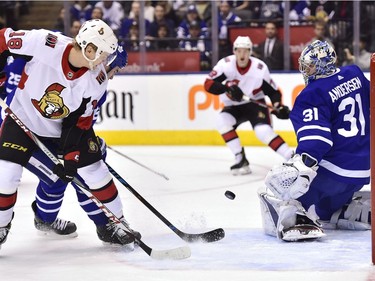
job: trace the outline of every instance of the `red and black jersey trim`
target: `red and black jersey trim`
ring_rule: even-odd
[[[226,133],[222,134],[222,136],[225,142],[228,142],[234,139],[238,138],[238,135],[236,131],[234,130],[232,130]]]
[[[91,190],[94,196],[98,198],[102,203],[108,203],[113,201],[118,195],[118,191],[112,179],[110,182],[103,187],[97,190]]]
[[[70,44],[69,44],[64,51],[62,58],[62,68],[66,79],[70,80],[74,80],[80,77],[85,74],[88,70],[88,68],[84,67],[78,69],[78,71],[75,70],[70,66],[68,58],[69,58],[69,54],[74,45]]]
[[[4,194],[0,193],[0,210],[3,211],[7,210],[11,208],[15,205],[17,197],[17,192],[16,192],[12,194]]]

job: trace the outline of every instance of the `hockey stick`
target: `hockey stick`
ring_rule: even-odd
[[[186,246],[172,249],[168,250],[155,250],[146,245],[143,241],[134,235],[122,221],[118,218],[98,199],[93,195],[86,184],[82,182],[76,177],[74,177],[73,181],[85,195],[86,195],[104,212],[107,217],[115,223],[119,225],[127,234],[131,236],[146,253],[151,257],[158,260],[165,259],[182,259],[190,257],[191,253],[190,248]],[[51,160],[55,165],[60,164],[60,162],[57,158],[39,139],[33,132],[29,130],[25,124],[17,117],[5,102],[4,100],[0,98],[0,105],[4,110],[15,122],[35,143]]]
[[[169,178],[165,175],[154,170],[142,164],[126,155],[115,149],[109,146],[106,147],[110,149],[120,155],[135,163],[144,168],[155,174],[156,174],[166,179],[167,180],[169,180]]]
[[[112,175],[121,183],[137,198],[149,209],[163,222],[182,239],[188,242],[194,242],[199,241],[208,242],[212,242],[220,240],[225,237],[225,231],[221,228],[215,229],[208,232],[193,234],[185,233],[178,229],[169,221],[161,214],[147,201],[123,178],[107,163],[106,164]]]
[[[249,97],[244,95],[243,98],[246,101],[248,101],[256,104],[264,108],[267,108],[273,110],[278,111],[279,109],[275,107],[259,101],[257,100],[252,99]]]

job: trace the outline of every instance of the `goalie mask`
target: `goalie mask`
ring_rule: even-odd
[[[316,40],[305,48],[302,52],[298,60],[299,64],[299,70],[302,74],[304,78],[306,85],[311,82],[317,79],[326,77],[334,74],[336,70],[336,65],[335,67],[337,57],[336,53],[332,47],[325,41]]]
[[[106,57],[107,60],[106,63],[108,66],[116,57],[116,50],[118,45],[118,41],[111,28],[103,21],[98,19],[89,20],[84,23],[80,29],[75,39],[81,48],[83,56],[89,63],[91,69],[93,69],[95,61],[101,57]],[[91,42],[97,48],[94,59],[90,59],[86,56],[85,52],[86,48]]]

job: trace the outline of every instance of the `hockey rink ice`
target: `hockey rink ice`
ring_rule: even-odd
[[[153,260],[139,246],[132,252],[126,252],[119,247],[104,246],[96,236],[95,227],[78,205],[73,188],[69,185],[59,217],[73,221],[77,224],[78,238],[58,240],[39,235],[33,225],[33,213],[30,206],[33,200],[37,179],[25,170],[19,189],[12,228],[7,241],[0,250],[0,281],[39,281],[94,280],[109,281],[113,280],[146,281],[154,280],[213,281],[261,281],[265,280],[290,281],[296,280],[311,281],[335,280],[366,281],[375,280],[375,269],[371,262],[371,232],[329,231],[326,238],[316,242],[285,243],[263,234],[259,203],[256,191],[262,184],[267,172],[273,165],[281,162],[282,158],[267,147],[244,147],[251,165],[252,175],[233,177],[228,170],[235,160],[226,146],[113,146],[118,150],[139,162],[169,177],[168,181],[108,149],[107,162],[139,193],[155,208],[179,229],[189,233],[197,233],[223,227],[227,235],[222,241],[211,243],[185,243],[120,183],[115,180],[123,202],[125,216],[132,228],[142,232],[144,243],[155,249],[167,249],[188,245],[191,249],[191,257],[184,260]],[[227,199],[223,194],[227,189],[237,194],[234,200]]]

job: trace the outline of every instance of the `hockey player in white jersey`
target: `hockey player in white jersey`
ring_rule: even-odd
[[[61,34],[46,30],[17,31],[7,28],[0,30],[0,55],[4,52],[8,52],[33,57],[25,66],[20,82],[10,106],[12,110],[22,122],[42,140],[46,146],[59,146],[64,164],[55,165],[53,172],[65,182],[70,182],[77,173],[77,170],[94,195],[110,209],[118,217],[123,219],[122,204],[116,187],[106,165],[103,161],[98,141],[92,128],[94,109],[106,90],[108,81],[105,65],[112,61],[118,45],[116,36],[106,23],[100,20],[91,20],[83,24],[78,34],[74,40]],[[0,188],[0,245],[4,243],[10,230],[13,211],[17,196],[17,190],[23,171],[33,153],[37,149],[36,145],[9,116],[4,119],[0,136],[0,177],[2,181]],[[133,244],[134,238],[110,221],[103,228],[97,229],[99,238],[106,242],[110,237],[115,237],[117,244],[128,245]],[[136,236],[141,234],[134,232]]]
[[[370,121],[370,83],[358,66],[354,65],[336,68],[336,52],[327,42],[317,40],[306,47],[299,58],[299,69],[304,78],[306,85],[296,100],[290,115],[297,137],[298,143],[295,156],[290,160],[272,168],[265,180],[266,189],[261,188],[258,193],[260,197],[265,232],[287,241],[296,241],[321,238],[325,236],[324,229],[365,230],[370,229],[370,199],[369,192],[359,191],[370,181]]]
[[[214,67],[205,81],[204,86],[206,91],[215,95],[220,95],[221,100],[225,106],[219,115],[217,127],[227,145],[235,157],[235,163],[231,168],[232,175],[246,174],[251,173],[248,160],[245,155],[245,151],[241,144],[236,131],[237,127],[244,122],[249,121],[254,129],[257,138],[267,145],[287,160],[291,157],[292,151],[280,136],[275,133],[271,125],[271,117],[268,109],[258,104],[259,103],[265,104],[265,94],[269,97],[273,105],[276,109],[271,112],[281,119],[289,119],[289,108],[283,105],[281,99],[281,94],[272,80],[267,66],[263,61],[251,56],[253,46],[249,36],[238,36],[233,44],[233,52],[234,54],[221,59]],[[254,102],[249,101],[250,97]]]

